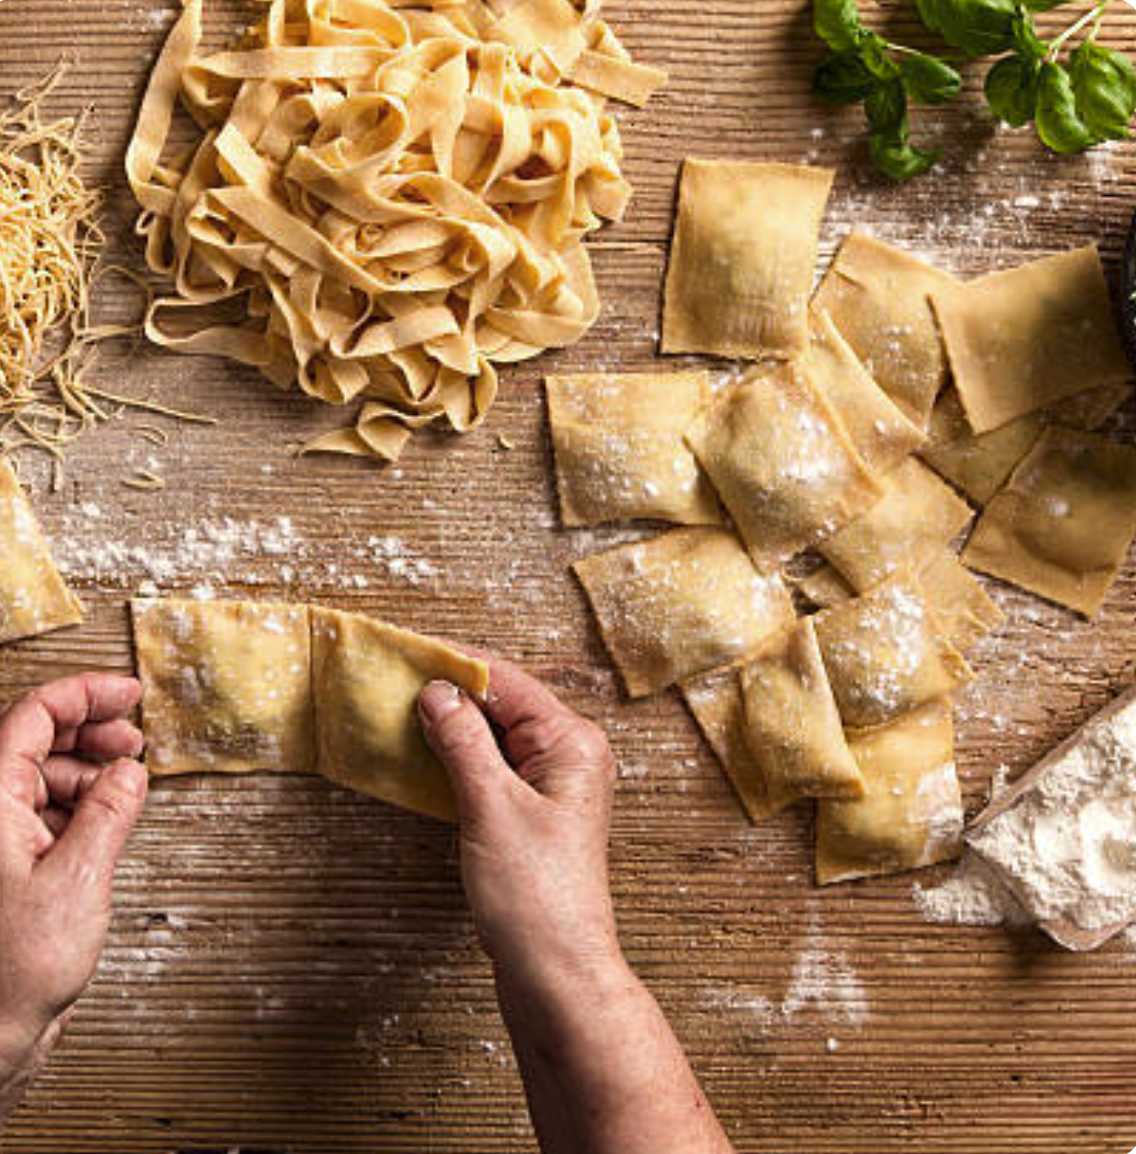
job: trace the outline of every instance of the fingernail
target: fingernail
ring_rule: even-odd
[[[144,767],[136,761],[120,761],[109,767],[105,772],[111,775],[111,781],[126,792],[139,796],[143,795],[146,791],[148,774]]]
[[[461,691],[454,685],[446,681],[435,680],[428,683],[420,693],[419,706],[426,721],[436,725],[460,707],[462,699]]]

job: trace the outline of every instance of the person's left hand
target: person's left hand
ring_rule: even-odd
[[[129,832],[143,808],[147,787],[147,772],[137,761],[143,746],[142,735],[125,717],[140,699],[140,685],[131,678],[92,674],[65,678],[35,690],[0,716],[0,1124],[58,1034],[62,1019],[94,973],[108,929],[113,871]]]

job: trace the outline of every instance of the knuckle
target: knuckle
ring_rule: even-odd
[[[134,811],[134,803],[132,798],[124,791],[114,788],[104,788],[100,790],[95,790],[87,795],[86,803],[108,816],[118,823],[123,823],[129,821]]]
[[[435,744],[440,756],[459,758],[467,756],[476,750],[480,744],[480,734],[477,724],[477,718],[471,716],[469,705],[464,705],[460,709],[448,716],[434,730]]]

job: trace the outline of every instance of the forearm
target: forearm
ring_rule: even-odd
[[[36,1036],[34,1032],[21,1028],[17,1024],[0,1022],[0,1133],[20,1102],[39,1069],[55,1037],[48,1038],[46,1031],[42,1036]]]
[[[497,972],[497,986],[503,1014],[512,1037],[544,1154],[727,1154],[733,1150],[716,1120],[679,1045],[655,1000],[619,957],[583,975],[516,978],[509,972]]]

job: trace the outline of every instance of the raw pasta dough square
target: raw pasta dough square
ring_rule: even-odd
[[[84,615],[79,600],[67,587],[55,567],[49,549],[27,497],[7,462],[0,459],[0,644],[81,623]]]
[[[846,741],[837,705],[823,664],[812,620],[807,618],[768,641],[741,670],[746,739],[773,795],[820,797],[861,797],[865,791],[862,777]]]
[[[787,364],[772,372],[756,371],[723,394],[696,419],[686,437],[750,549],[756,564],[764,571],[773,571],[799,552],[822,541],[874,505],[884,491],[853,446],[842,421],[797,364]]]
[[[682,693],[699,727],[731,783],[750,821],[756,824],[774,815],[799,799],[800,795],[783,792],[778,785],[767,777],[765,769],[754,755],[747,740],[744,701],[737,668],[728,668],[682,683]]]
[[[852,728],[865,728],[883,724],[973,679],[973,674],[962,655],[947,641],[919,580],[911,573],[901,573],[856,599],[818,614],[815,621],[824,662],[845,726]]]
[[[244,773],[267,769],[296,772],[315,772],[315,723],[311,687],[309,619],[307,606],[274,603],[135,600],[132,605],[136,650],[144,690],[143,708],[148,768],[156,775],[202,772]]]
[[[928,294],[958,284],[954,277],[894,247],[855,232],[848,236],[814,296],[814,308],[826,311],[876,382],[920,429],[925,429],[936,399],[948,377],[947,361]]]
[[[484,698],[488,689],[489,670],[483,662],[462,655],[442,643],[360,615],[312,607],[312,672],[318,733],[318,772],[328,779],[360,792],[420,813],[450,821],[457,817],[446,773],[424,739],[418,718],[417,701],[422,688],[432,679],[448,680],[476,698]]]
[[[778,574],[760,575],[736,536],[720,528],[675,529],[645,542],[628,545],[576,562],[573,568],[586,591],[608,651],[621,673],[629,696],[640,697],[700,673],[746,659],[766,637],[792,623],[794,616],[790,595]]]
[[[754,359],[769,357],[791,358],[805,351],[808,335],[808,302],[817,256],[819,231],[834,175],[830,170],[780,164],[687,159],[682,172],[677,219],[665,289],[662,347],[664,353],[699,352]]]
[[[1124,560],[1136,530],[1136,449],[1087,433],[1054,427],[1046,432],[982,515],[962,557],[966,565],[1020,586],[1090,617],[1095,615]]]
[[[721,524],[720,509],[713,491],[683,439],[683,433],[710,396],[709,376],[705,371],[681,373],[596,374],[548,377],[546,384],[562,521],[567,526],[591,525],[620,520],[655,519],[684,524]]]
[[[914,459],[908,459],[884,480],[885,495],[872,508],[821,545],[819,549],[856,591],[862,592],[881,582],[907,563],[917,564],[932,554],[938,553],[959,535],[972,519],[973,513],[969,506],[929,469]]]
[[[1132,372],[1119,337],[1097,248],[1090,246],[935,292],[932,299],[949,356],[956,387],[971,428],[977,433],[987,432],[1063,398],[1128,379]]]
[[[818,803],[816,870],[819,885],[919,868],[958,857],[961,853],[964,816],[954,757],[953,721],[948,701],[933,701],[883,727],[849,734],[849,744],[863,775],[867,793],[862,799],[849,801],[825,800]]]

